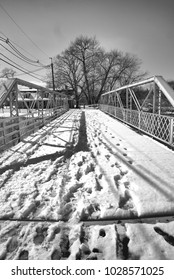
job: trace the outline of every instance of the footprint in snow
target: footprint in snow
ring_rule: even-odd
[[[131,182],[128,181],[124,182],[124,185],[126,189],[129,189],[130,185],[130,183]]]
[[[60,251],[56,249],[55,249],[51,255],[51,260],[60,260],[62,255]]]
[[[44,229],[40,228],[37,228],[36,230],[37,234],[34,238],[33,240],[35,244],[35,245],[39,245],[43,243],[44,240],[46,235],[47,235],[47,232],[48,228],[42,228]]]
[[[123,196],[122,194],[119,199],[119,208],[127,210],[131,208],[133,208],[132,198],[128,190],[126,190]]]
[[[21,251],[21,253],[19,255],[19,260],[28,260],[29,254],[27,250],[25,250]]]
[[[159,235],[163,236],[164,240],[171,245],[174,246],[174,236],[171,235],[165,232],[158,227],[154,227],[155,233],[156,231]]]
[[[12,252],[13,252],[17,249],[18,245],[18,241],[16,237],[12,237],[8,243],[7,246],[7,251],[11,253]]]
[[[106,235],[106,233],[104,229],[100,229],[99,234],[100,237],[105,237]]]
[[[119,175],[115,175],[114,178],[115,184],[118,190],[121,178],[121,175],[117,174]]]
[[[109,160],[110,159],[110,155],[105,155],[106,159]]]

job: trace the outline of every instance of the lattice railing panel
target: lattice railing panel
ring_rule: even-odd
[[[125,110],[126,112],[126,119],[125,119],[127,123],[128,123],[138,128],[139,126],[139,115],[138,111]]]
[[[113,106],[100,104],[99,108],[103,111],[108,113],[121,120],[137,128],[142,131],[143,131],[156,138],[164,142],[173,146],[174,146],[174,137],[173,133],[174,129],[173,125],[174,123],[174,119],[170,117],[150,113],[142,112],[134,111],[136,110],[123,109],[119,107],[115,107]]]
[[[163,140],[166,142],[169,142],[170,138],[170,118],[165,116],[147,113],[142,112],[141,115],[141,123],[140,128],[153,136],[157,137],[158,139]]]

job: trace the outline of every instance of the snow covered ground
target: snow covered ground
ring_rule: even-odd
[[[131,129],[100,111],[92,109],[84,110],[71,110],[30,136],[14,147],[1,154],[0,165],[0,259],[28,259],[32,260],[45,259],[93,260],[100,259],[110,260],[117,259],[174,259],[174,176],[172,172],[172,167],[174,163],[174,153],[167,148],[146,136],[136,133]]]

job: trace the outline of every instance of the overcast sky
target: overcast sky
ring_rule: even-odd
[[[89,0],[0,0],[0,37],[7,37],[24,49],[18,49],[27,56],[33,59],[33,56],[38,59],[46,66],[50,63],[49,57],[54,57],[68,47],[70,42],[80,35],[94,36],[106,50],[117,49],[137,55],[142,61],[142,69],[149,72],[148,76],[161,75],[166,79],[174,79],[174,0]],[[4,54],[17,63],[29,70],[33,70],[38,68],[29,66],[13,56],[0,45],[0,52]],[[33,44],[15,24],[12,20],[12,18],[32,40],[36,44]],[[18,78],[36,81],[33,77],[22,75]],[[6,65],[0,61],[0,72]],[[44,76],[44,72],[36,72]],[[3,7],[7,13],[1,8]],[[7,14],[11,15],[11,19]],[[30,53],[23,52],[25,50]],[[20,74],[22,72],[16,71]],[[4,46],[8,46],[3,43]]]

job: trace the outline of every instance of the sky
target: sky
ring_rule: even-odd
[[[109,51],[115,49],[135,55],[142,61],[142,70],[148,72],[148,77],[155,75],[161,75],[167,80],[174,79],[174,31],[173,0],[153,0],[149,1],[139,0],[41,0],[0,0],[0,36],[4,38],[9,38],[10,42],[14,42],[17,49],[30,59],[38,60],[44,65],[49,65],[51,61],[49,57],[54,57],[59,54],[67,48],[71,42],[81,35],[92,37],[96,37],[102,47]],[[0,44],[0,58],[6,60],[2,54],[14,61],[29,71],[37,70],[40,66],[36,63],[36,66],[32,66],[18,59],[8,52]],[[23,75],[22,72],[16,69],[19,78],[34,82],[40,81],[28,75]],[[38,78],[45,80],[46,70],[41,70],[32,75],[39,74]],[[0,74],[4,67],[11,67],[0,59]],[[0,41],[3,46],[8,47],[6,43]]]

